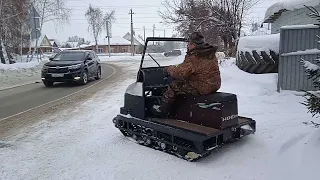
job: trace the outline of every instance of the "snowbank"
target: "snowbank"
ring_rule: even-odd
[[[140,62],[142,56],[141,55],[129,56],[110,56],[112,57],[101,55],[103,56],[99,55],[98,55],[101,61],[136,61]]]
[[[175,157],[137,144],[124,137],[112,123],[112,118],[119,113],[119,109],[123,104],[123,94],[127,86],[135,80],[135,76],[139,63],[127,61],[126,66],[131,69],[125,69],[121,81],[112,82],[112,88],[107,88],[87,102],[69,109],[26,130],[26,134],[22,134],[2,142],[8,145],[0,148],[1,176],[4,179],[103,179],[117,180],[130,179],[145,180],[190,179],[204,180],[212,179],[246,180],[250,179],[261,180],[279,180],[288,179],[292,180],[311,179],[318,179],[318,169],[320,141],[320,131],[304,121],[309,122],[313,119],[304,106],[300,104],[305,99],[288,92],[278,94],[276,90],[277,74],[254,75],[241,71],[234,65],[226,67],[221,67],[222,83],[221,91],[234,93],[238,96],[239,115],[251,117],[257,121],[257,133],[238,142],[226,145],[201,161],[192,163],[181,160]],[[119,61],[114,64],[125,64]]]
[[[34,61],[30,61],[32,62],[24,63],[20,63],[8,64],[4,64],[0,63],[0,71],[1,69],[4,70],[12,70],[23,69],[27,69],[32,68],[40,64],[38,63],[40,62]]]
[[[281,1],[274,4],[268,8],[265,14],[265,20],[269,18],[273,15],[281,10],[291,10],[289,11],[296,9],[304,8],[304,5],[309,6],[315,6],[320,4],[319,0],[279,0]]]
[[[252,53],[253,50],[256,50],[258,54],[259,52],[260,51],[264,51],[268,54],[270,50],[274,51],[275,53],[279,53],[280,33],[277,34],[268,35],[254,36],[247,36],[241,37],[238,44],[237,51],[248,52]]]
[[[110,56],[109,58],[109,54],[98,54],[99,57],[101,61],[128,61],[126,60],[133,61],[140,61],[142,57],[142,54],[136,54],[133,56],[132,57],[130,53],[116,53],[112,54],[110,53],[111,58]],[[164,54],[162,53],[148,53],[155,58],[155,57],[159,58],[165,58]],[[148,59],[153,60],[147,55],[149,54],[145,54],[145,59]]]
[[[43,61],[41,62],[37,62],[37,60],[32,61],[27,63],[4,64],[0,64],[0,90],[8,88],[25,84],[37,82],[41,81],[41,70],[44,63],[48,62],[48,59],[43,59]]]

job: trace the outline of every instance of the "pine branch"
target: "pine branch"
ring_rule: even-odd
[[[305,101],[299,104],[305,105],[307,107],[308,111],[308,113],[311,113],[313,117],[318,114],[320,114],[320,104],[319,91],[317,94],[319,95],[314,95],[314,93],[312,92],[305,92],[306,94],[304,95]]]
[[[319,128],[320,127],[320,123],[317,123],[313,121],[311,121],[311,124],[315,127],[315,128]],[[308,122],[302,122],[306,125],[309,125],[310,123]]]
[[[305,60],[302,57],[300,61],[300,62],[303,66],[305,69],[305,73],[307,74],[307,78],[312,80],[314,85],[314,86],[319,88],[320,86],[320,82],[318,81],[320,77],[320,66],[317,65]]]
[[[304,94],[305,101],[300,104],[302,104],[307,107],[308,113],[311,113],[313,118],[316,114],[320,114],[320,91],[305,91],[305,96]],[[314,87],[319,89],[320,87],[320,83],[319,79],[320,75],[320,67],[316,64],[312,63],[301,58],[300,62],[303,66],[307,75],[307,78],[313,81],[313,85]],[[307,8],[312,12],[308,14],[307,15],[311,18],[313,18],[319,21],[320,24],[320,13],[314,7],[308,6],[304,6]],[[319,63],[320,57],[319,55],[318,58],[314,60],[318,63]],[[317,128],[320,124],[315,123],[311,121]],[[320,39],[320,35],[317,35],[316,38]],[[320,43],[319,39],[316,43]]]

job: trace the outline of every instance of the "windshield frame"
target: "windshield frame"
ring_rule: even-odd
[[[148,46],[148,42],[151,41],[162,41],[160,42],[166,41],[170,41],[183,42],[187,42],[189,41],[185,38],[172,38],[156,37],[148,37],[146,40],[142,55],[142,56],[139,69],[143,69],[143,66],[142,68],[144,60],[146,51]]]
[[[75,52],[67,51],[63,51],[58,53],[52,58],[51,62],[52,61],[72,61],[70,62],[75,61],[83,61],[85,58],[87,54],[87,52],[83,51],[73,51]],[[68,59],[66,60],[67,59],[61,60],[63,59],[56,60],[54,59],[58,56],[61,56],[63,54],[80,54],[80,52],[83,56],[81,57],[82,58],[78,60],[74,59]],[[78,56],[80,57],[80,55]]]

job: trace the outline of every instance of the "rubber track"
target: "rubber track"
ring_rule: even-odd
[[[254,50],[251,53],[247,52],[241,52],[243,51],[238,52],[237,56],[236,57],[236,65],[242,70],[249,73],[256,74],[277,73],[278,73],[279,57],[280,56],[273,51],[270,51],[270,55],[269,55],[264,51],[260,51],[258,54],[258,52]]]
[[[132,138],[128,132],[124,131],[121,130],[121,133],[125,136],[132,139],[133,140],[138,144],[156,150],[169,154],[184,160],[191,162],[195,162],[205,157],[206,157],[211,154],[211,151],[210,151],[207,153],[202,155],[197,158],[193,159],[188,158],[185,156],[178,153],[174,151],[167,150],[163,150],[160,146],[157,145],[156,141],[152,140],[152,141],[151,145],[149,145],[133,138]]]

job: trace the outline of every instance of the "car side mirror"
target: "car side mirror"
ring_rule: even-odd
[[[53,57],[50,57],[49,60],[52,61],[53,59]]]
[[[89,61],[93,59],[91,57],[87,57],[86,60],[90,60]]]

